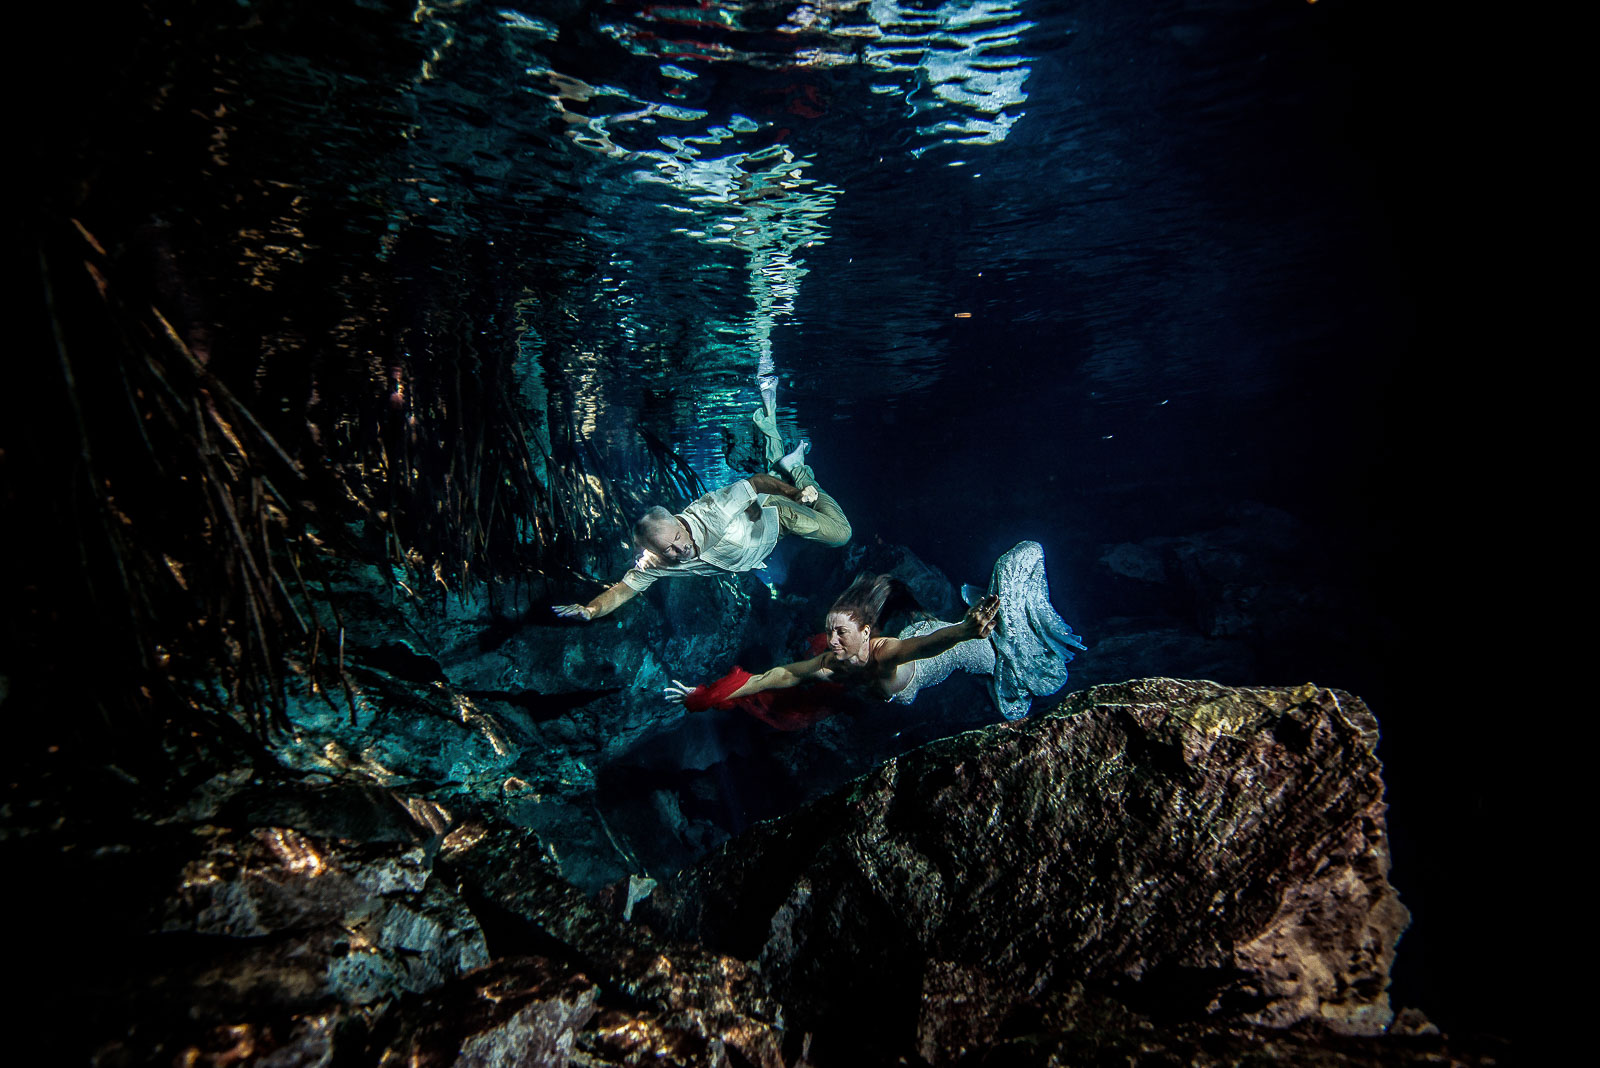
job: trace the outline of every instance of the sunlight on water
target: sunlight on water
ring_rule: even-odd
[[[798,127],[842,108],[829,95],[857,92],[862,103],[890,94],[904,102],[902,124],[915,124],[905,153],[913,159],[939,146],[998,145],[1021,117],[1029,68],[1020,50],[1021,34],[1035,24],[1021,19],[1017,2],[967,0],[930,6],[875,0],[869,3],[804,3],[784,11],[732,3],[643,6],[634,12],[606,9],[598,29],[649,65],[609,69],[607,81],[557,59],[563,28],[542,17],[504,8],[497,12],[505,47],[521,67],[519,88],[543,99],[566,140],[591,158],[563,160],[574,185],[602,184],[611,208],[588,230],[613,250],[576,313],[591,329],[604,322],[610,337],[587,337],[574,351],[562,345],[562,362],[594,365],[610,345],[647,351],[663,327],[662,314],[680,315],[684,307],[662,299],[662,262],[690,265],[719,300],[696,299],[696,354],[688,371],[697,379],[695,422],[702,429],[740,420],[756,405],[755,383],[783,373],[786,363],[774,333],[794,317],[810,253],[830,238],[829,218],[847,190],[828,178],[830,153],[809,149]],[[714,84],[722,64],[766,72],[830,71],[828,82],[784,80],[771,93],[782,104],[766,116],[730,108]],[[707,441],[677,441],[713,482],[725,473],[718,451]],[[604,424],[605,400],[586,388],[578,406],[586,435]],[[444,25],[435,59],[463,36],[456,27]],[[795,412],[782,405],[780,421],[796,434]],[[448,22],[448,8],[418,16]],[[863,78],[842,78],[843,67],[860,68]]]
[[[711,483],[725,478],[723,428],[747,428],[763,381],[777,381],[782,436],[840,440],[837,422],[906,427],[945,386],[1003,397],[1037,391],[1036,364],[1079,406],[1082,440],[1104,441],[1123,412],[1217,388],[1248,395],[1281,357],[1251,337],[1255,318],[1306,304],[1284,264],[1316,262],[1317,244],[1280,251],[1295,213],[1308,211],[1267,151],[1246,159],[1217,151],[1232,122],[1271,108],[1275,145],[1305,120],[1294,93],[1257,93],[1263,61],[1298,70],[1294,52],[1272,52],[1269,33],[1172,3],[1153,16],[1111,4],[1071,11],[1029,0],[788,0],[784,3],[425,0],[404,11],[357,5],[362,14],[305,7],[299,29],[272,26],[242,8],[233,43],[212,58],[176,49],[163,61],[186,74],[163,113],[179,158],[195,162],[194,188],[173,186],[171,202],[229,204],[196,223],[228,246],[235,276],[272,316],[252,353],[263,388],[308,348],[324,353],[308,393],[318,402],[363,372],[396,409],[417,404],[407,366],[459,358],[470,376],[481,344],[516,353],[514,391],[538,465],[581,442],[602,463],[626,470],[660,442]],[[344,293],[347,305],[324,322],[304,313],[303,292]],[[199,359],[211,359],[214,337],[179,325]]]
[[[779,10],[739,4],[598,6],[573,17],[462,3],[417,5],[412,18],[428,44],[414,83],[407,142],[413,146],[405,212],[387,223],[391,233],[421,224],[448,232],[503,233],[509,254],[528,249],[570,275],[556,296],[545,286],[516,305],[518,322],[544,326],[522,346],[535,393],[556,367],[572,385],[581,434],[603,434],[637,406],[637,390],[693,388],[693,412],[677,422],[689,432],[674,443],[707,478],[724,475],[715,428],[744,418],[757,402],[756,384],[789,372],[779,331],[794,321],[809,261],[831,236],[830,218],[849,189],[829,171],[849,172],[829,129],[890,96],[902,104],[900,115],[876,115],[904,161],[941,146],[998,145],[1021,117],[1029,68],[1019,38],[1029,28],[1016,3],[971,0],[928,7],[877,0],[871,3],[806,4]],[[727,92],[726,67],[758,79],[755,93]],[[805,432],[790,404],[780,404],[780,423],[790,437]],[[638,63],[602,59],[601,38],[617,43]],[[877,359],[894,361],[896,346],[879,346]],[[274,269],[269,249],[257,273]],[[894,167],[894,149],[879,163]]]

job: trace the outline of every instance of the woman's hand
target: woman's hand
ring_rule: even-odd
[[[963,622],[971,631],[974,638],[986,638],[995,629],[1000,601],[998,596],[990,594],[969,608]]]
[[[808,486],[801,489],[797,498],[800,503],[807,505],[811,505],[817,500],[818,492],[815,486]]]
[[[685,700],[696,688],[677,680],[672,680],[671,685],[662,691],[664,697],[669,703],[678,704],[683,704]]]

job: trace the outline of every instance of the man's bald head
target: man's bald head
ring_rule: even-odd
[[[654,506],[645,512],[636,523],[633,529],[633,535],[636,545],[669,564],[682,562],[693,559],[698,555],[698,550],[686,526],[677,516],[660,506]]]

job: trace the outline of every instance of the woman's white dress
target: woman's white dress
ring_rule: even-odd
[[[1042,547],[1036,542],[1024,540],[995,562],[987,593],[1000,596],[1000,609],[996,628],[987,640],[967,640],[936,656],[909,663],[913,676],[905,688],[890,696],[891,701],[910,704],[921,689],[943,682],[954,669],[989,676],[988,687],[999,711],[1010,721],[1027,716],[1033,696],[1051,696],[1065,684],[1074,651],[1087,649],[1080,637],[1065,623],[1050,604]],[[900,638],[922,635],[952,624],[926,618],[912,623],[901,631]],[[985,594],[966,586],[962,593],[971,603]]]

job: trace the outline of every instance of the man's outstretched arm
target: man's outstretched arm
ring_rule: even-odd
[[[587,621],[591,621],[609,614],[637,595],[637,591],[624,582],[617,582],[586,604],[570,604],[554,606],[553,611],[559,616]]]
[[[755,493],[761,494],[778,495],[803,504],[810,504],[816,500],[817,492],[814,487],[801,488],[772,476],[758,474],[747,477]]]

